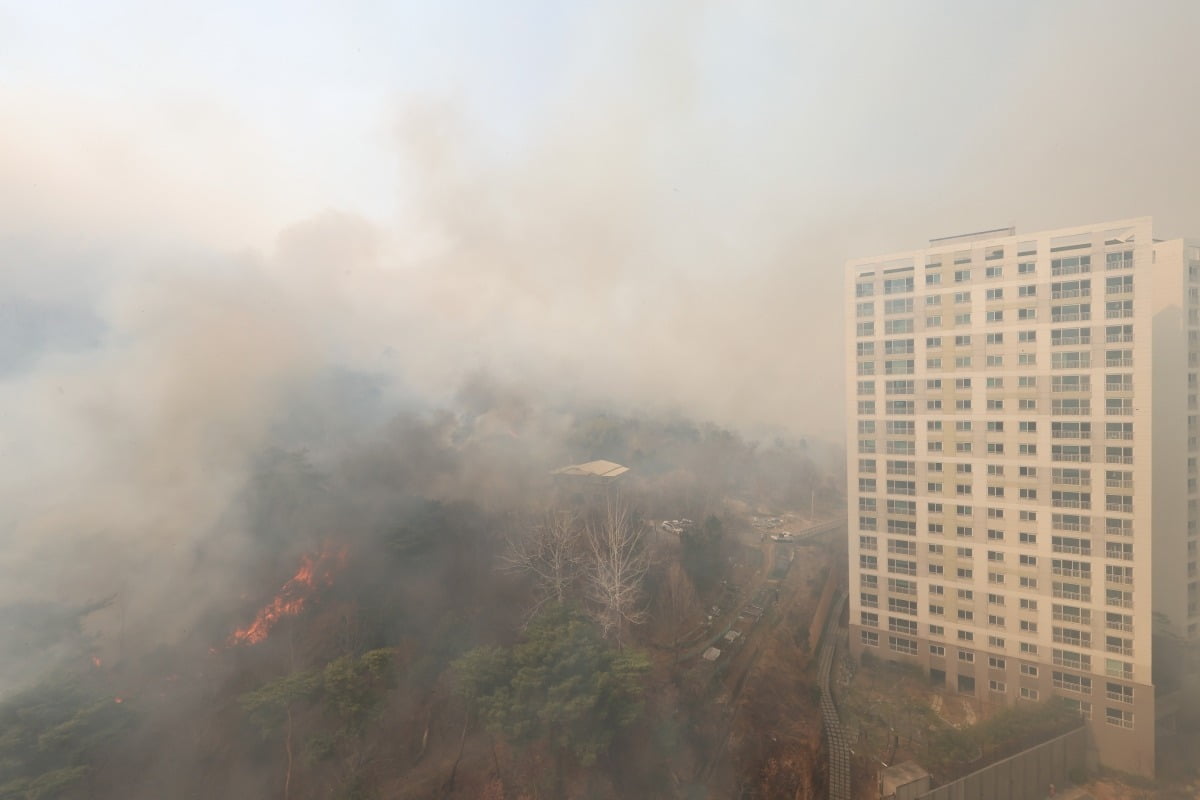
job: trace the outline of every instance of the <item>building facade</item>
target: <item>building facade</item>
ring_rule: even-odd
[[[1155,241],[1151,218],[1139,218],[1019,236],[1010,228],[935,240],[922,250],[848,262],[846,308],[851,639],[855,651],[916,664],[948,688],[997,705],[1062,696],[1088,719],[1103,764],[1147,776],[1154,773],[1155,711],[1151,642],[1155,624],[1179,637],[1200,638],[1200,579],[1197,575],[1200,333],[1200,241]]]

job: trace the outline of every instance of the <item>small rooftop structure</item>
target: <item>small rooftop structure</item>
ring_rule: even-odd
[[[702,655],[703,659],[711,662],[717,660],[720,656],[722,652],[719,648],[709,646]]]
[[[559,476],[583,477],[590,478],[613,479],[619,477],[630,470],[629,468],[606,460],[596,460],[580,464],[567,466],[554,470],[553,474]]]
[[[879,772],[880,797],[886,800],[914,800],[930,790],[930,776],[928,772],[914,761],[906,761],[883,769]]]
[[[1015,226],[1005,227],[929,239],[929,246],[931,247],[991,239],[1011,237],[1016,235]]]

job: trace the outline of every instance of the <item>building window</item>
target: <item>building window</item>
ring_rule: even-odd
[[[1125,710],[1120,708],[1106,707],[1106,711],[1105,720],[1107,724],[1128,729],[1134,729],[1134,715],[1132,711]]]

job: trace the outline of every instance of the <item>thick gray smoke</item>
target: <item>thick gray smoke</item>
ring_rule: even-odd
[[[683,3],[598,13],[556,49],[568,59],[545,104],[521,123],[519,141],[497,141],[455,97],[398,97],[391,108],[402,211],[395,220],[332,209],[277,228],[273,214],[293,183],[257,156],[271,149],[218,107],[184,99],[162,106],[91,101],[65,87],[0,82],[0,581],[5,597],[96,599],[118,592],[149,616],[161,596],[195,609],[220,586],[183,579],[199,545],[220,536],[225,560],[236,562],[239,538],[228,508],[256,455],[289,432],[316,443],[355,434],[341,403],[312,400],[311,386],[338,370],[371,377],[380,409],[438,407],[472,376],[486,374],[524,403],[682,413],[740,428],[837,439],[841,429],[841,263],[846,257],[915,246],[930,236],[1011,223],[1027,229],[1154,213],[1168,233],[1200,233],[1198,72],[1189,61],[1199,11],[1194,3],[1168,3],[1150,15],[1107,2],[969,10],[954,4],[762,4]]]

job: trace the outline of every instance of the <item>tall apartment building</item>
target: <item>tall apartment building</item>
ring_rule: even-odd
[[[1153,775],[1156,719],[1151,644],[1155,624],[1179,637],[1200,638],[1200,577],[1197,572],[1200,435],[1200,240],[1155,241],[1151,218],[1140,218],[1018,236],[1012,228],[934,240],[924,249],[847,263],[847,417],[852,649],[918,665],[949,688],[989,703],[1010,704],[1061,695],[1089,721],[1102,763],[1125,771]]]

